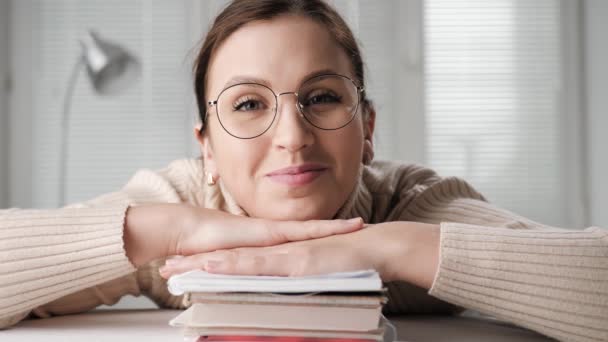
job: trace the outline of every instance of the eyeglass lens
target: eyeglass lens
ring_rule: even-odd
[[[331,130],[341,128],[350,122],[355,114],[359,103],[359,91],[356,85],[347,77],[336,75],[323,75],[311,79],[302,84],[298,92],[298,108],[309,123],[318,128],[326,130]],[[216,108],[219,121],[228,133],[239,138],[251,138],[259,136],[269,129],[276,115],[277,105],[277,97],[272,90],[263,85],[252,83],[243,83],[226,88],[218,98]]]

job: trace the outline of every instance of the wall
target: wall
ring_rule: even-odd
[[[606,32],[608,32],[608,1],[600,0],[587,0],[584,4],[584,18],[583,23],[585,50],[585,78],[588,139],[589,180],[588,184],[590,200],[590,224],[608,228],[608,155],[607,151],[608,141],[608,43],[606,39]]]
[[[9,11],[10,1],[0,1],[0,208],[4,208],[8,206],[8,144],[9,140],[8,135],[8,102],[9,80],[9,43],[8,39],[9,35]]]

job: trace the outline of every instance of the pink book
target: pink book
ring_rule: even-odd
[[[307,337],[285,336],[250,336],[228,335],[222,336],[200,336],[196,342],[207,342],[230,341],[237,342],[235,341],[244,342],[313,342],[376,342],[375,340],[365,339],[334,338],[319,338]]]

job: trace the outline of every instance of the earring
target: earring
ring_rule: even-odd
[[[216,183],[216,181],[213,176],[211,172],[206,172],[207,176],[207,185],[212,186],[214,186]]]

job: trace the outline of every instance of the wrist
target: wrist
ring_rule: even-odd
[[[409,276],[411,283],[428,290],[432,285],[438,269],[440,253],[440,226],[432,224],[414,223],[418,227],[414,231],[414,235],[412,239],[414,243],[413,248],[409,248],[409,254],[407,260],[411,260],[411,268],[408,267],[410,272]]]
[[[181,205],[173,209],[169,219],[172,223],[168,230],[166,256],[177,255],[187,255],[191,254],[187,247],[187,243],[202,222],[201,213],[204,209],[198,208],[188,205]]]
[[[394,229],[382,235],[385,243],[382,253],[382,268],[389,281],[399,280],[407,282],[426,289],[430,289],[437,271],[439,262],[439,250],[440,230],[439,225],[421,223],[417,222],[392,222]]]
[[[170,204],[157,204],[153,205],[132,206],[128,208],[125,220],[124,235],[124,245],[127,256],[134,266],[138,267],[158,258],[165,257],[171,255],[174,237],[181,229],[179,222],[180,214],[183,210],[180,205]]]

